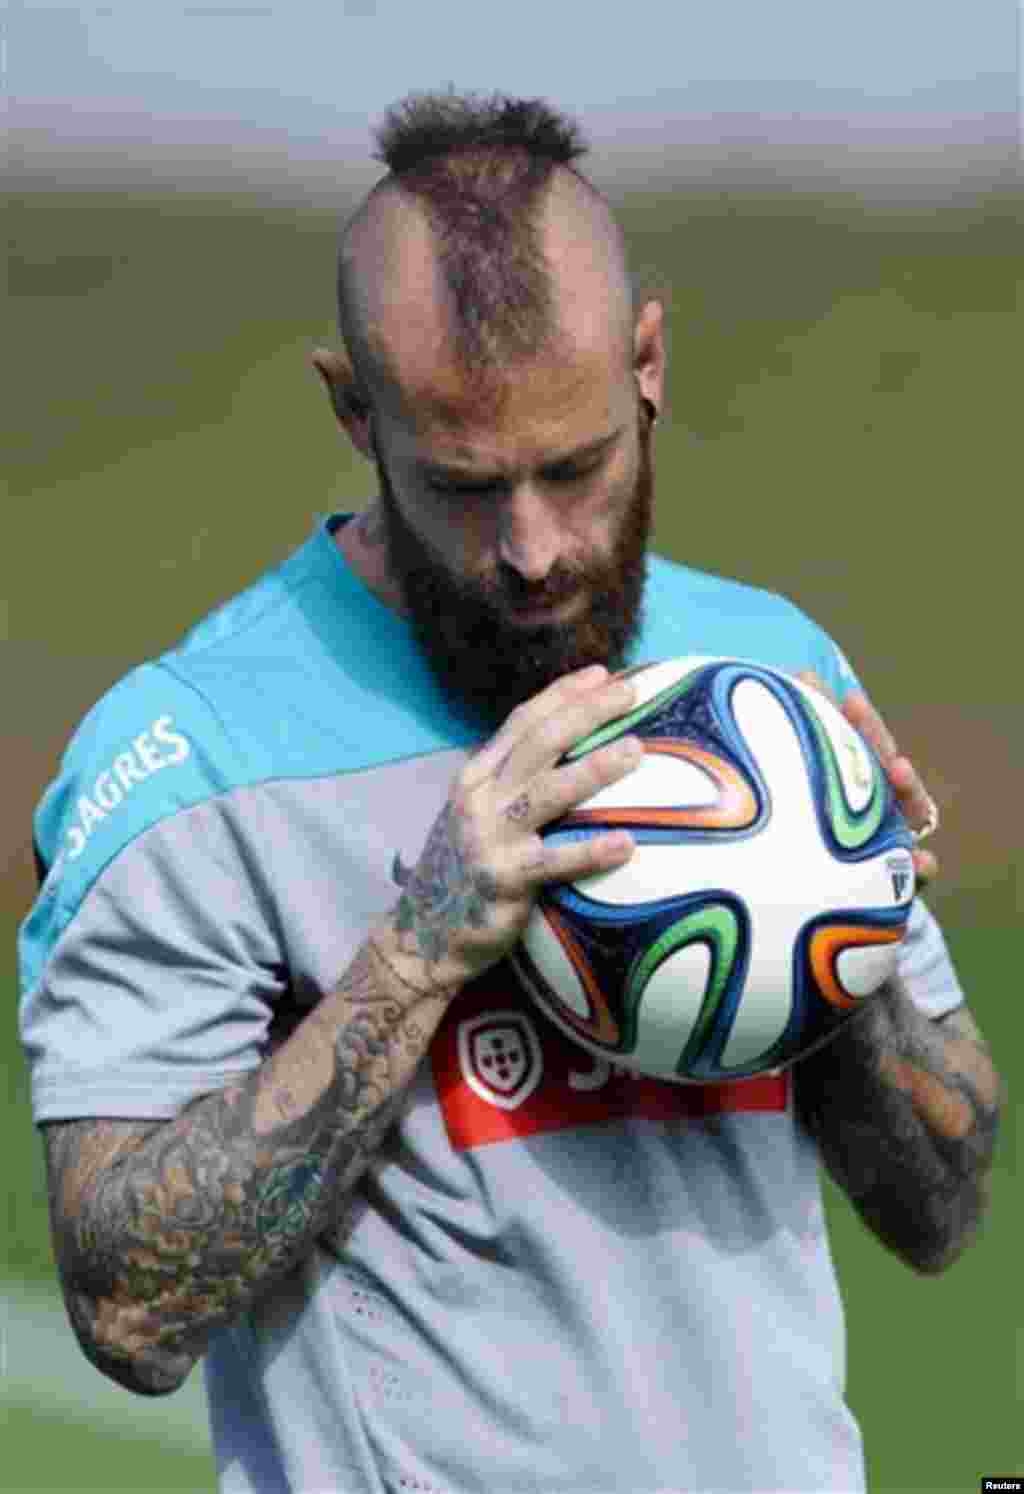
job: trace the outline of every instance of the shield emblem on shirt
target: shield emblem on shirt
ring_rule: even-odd
[[[536,1088],[542,1076],[543,1062],[539,1037],[529,1016],[520,1010],[488,1011],[461,1022],[458,1028],[458,1055],[463,1078],[474,1092],[487,1103],[510,1111],[521,1105]]]

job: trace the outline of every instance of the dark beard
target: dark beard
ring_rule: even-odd
[[[399,508],[388,472],[376,451],[382,515],[391,570],[401,586],[414,634],[443,690],[466,706],[490,728],[502,723],[513,708],[570,671],[601,662],[613,671],[623,666],[641,627],[647,549],[652,522],[654,477],[650,419],[642,406],[638,416],[639,466],[632,498],[610,558],[593,557],[577,568],[558,562],[540,586],[529,586],[513,568],[499,562],[497,575],[471,580],[461,579],[413,531]],[[510,610],[552,606],[577,594],[582,584],[589,595],[587,613],[570,623],[528,627],[510,620]]]

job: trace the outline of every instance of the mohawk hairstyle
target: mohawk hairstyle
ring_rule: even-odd
[[[498,94],[488,97],[448,92],[411,94],[388,112],[376,135],[378,158],[390,169],[389,182],[418,201],[425,210],[438,243],[438,265],[450,298],[456,354],[466,370],[481,374],[541,351],[557,334],[556,310],[538,225],[539,212],[547,185],[558,167],[569,168],[590,191],[597,193],[572,165],[588,148],[575,122],[555,112],[541,99],[521,100]],[[354,325],[357,298],[346,285],[344,269],[338,280],[341,330],[354,356],[367,347],[362,328]]]
[[[459,95],[451,90],[437,94],[412,94],[389,111],[375,136],[380,150],[375,154],[398,177],[423,165],[426,160],[466,149],[517,148],[540,160],[566,165],[586,153],[588,148],[575,122],[554,112],[542,99],[520,100],[497,94],[482,100],[474,95]]]

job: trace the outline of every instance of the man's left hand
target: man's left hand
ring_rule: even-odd
[[[930,832],[937,824],[937,810],[934,801],[925,788],[910,759],[901,753],[894,738],[880,715],[863,692],[858,690],[851,691],[840,704],[833,692],[814,671],[802,671],[796,676],[806,684],[820,691],[832,701],[876,753],[891,785],[899,807],[911,829],[916,832]],[[935,854],[918,846],[912,852],[919,891],[934,880],[938,873],[939,865]]]

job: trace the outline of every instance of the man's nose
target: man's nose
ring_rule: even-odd
[[[561,536],[556,514],[529,482],[523,482],[505,495],[499,515],[499,555],[501,560],[519,573],[525,581],[536,583],[545,579],[559,558],[561,543]]]

